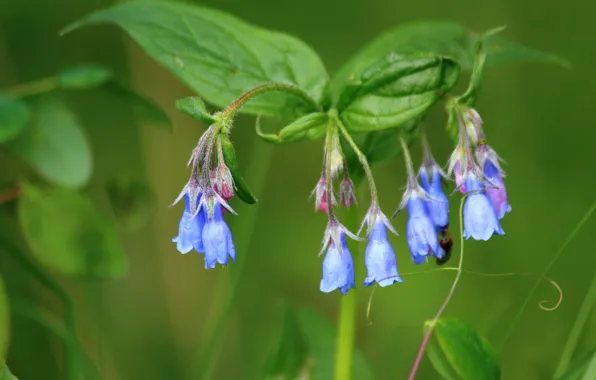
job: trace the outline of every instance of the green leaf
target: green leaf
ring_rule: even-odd
[[[253,204],[257,202],[257,200],[248,188],[248,187],[242,175],[240,174],[234,147],[230,140],[222,135],[220,139],[222,145],[224,160],[232,175],[234,181],[234,185],[236,189],[236,195],[243,201],[248,204]]]
[[[399,126],[420,116],[454,85],[459,75],[459,68],[456,62],[448,58],[425,54],[398,54],[393,53],[369,66],[349,80],[340,97],[338,108],[340,116],[349,131],[356,132],[366,132]]]
[[[300,310],[297,314],[301,329],[306,339],[307,344],[314,366],[314,374],[311,380],[324,380],[333,379],[334,371],[336,337],[337,333],[331,323],[316,313],[310,310]],[[353,367],[353,379],[364,380],[373,380],[373,375],[360,351],[356,349],[354,352]]]
[[[120,179],[112,179],[107,182],[105,188],[113,212],[117,220],[126,231],[130,233],[136,232],[148,223],[155,210],[154,208],[155,202],[154,195],[148,183],[144,181],[135,181]]]
[[[400,25],[381,34],[366,45],[343,65],[333,78],[331,87],[335,98],[339,95],[349,77],[362,70],[382,57],[392,52],[410,53],[415,52],[425,52],[450,57],[456,60],[464,71],[472,69],[474,51],[479,35],[470,32],[461,24],[448,21],[419,21]],[[499,36],[492,36],[485,41],[485,46],[488,58],[488,66],[492,66],[517,62],[537,62],[552,63],[564,66],[569,66],[567,61],[554,55],[538,51],[509,41]]]
[[[83,194],[70,190],[57,188],[49,189],[41,189],[25,184],[22,196],[19,199],[18,211],[20,224],[28,244],[35,257],[44,265],[66,275],[105,278],[121,276],[127,271],[127,263],[119,239],[117,230],[111,221],[96,208],[91,200]]]
[[[329,118],[326,113],[318,112],[316,113],[312,113],[301,117],[279,131],[277,135],[273,134],[266,134],[261,131],[259,118],[257,118],[256,129],[259,136],[268,142],[276,143],[295,142],[304,139],[311,129],[321,127],[326,128]]]
[[[302,378],[299,376],[310,370],[309,366],[308,347],[301,329],[296,315],[296,311],[289,306],[284,304],[283,309],[283,323],[279,341],[269,360],[265,378],[273,380],[290,380]]]
[[[195,120],[200,121],[208,126],[214,123],[215,120],[213,118],[208,112],[204,103],[199,97],[188,97],[176,101],[176,108],[190,116]]]
[[[209,8],[175,2],[153,2],[133,1],[118,4],[112,7],[92,14],[66,28],[64,33],[92,24],[111,22],[123,28],[144,50],[206,100],[220,107],[225,107],[248,90],[267,82],[280,82],[296,85],[309,93],[316,101],[320,101],[328,84],[328,76],[320,59],[312,49],[300,40],[284,34],[259,28],[228,14]],[[312,110],[312,106],[297,96],[283,93],[262,95],[250,101],[241,111],[249,113],[291,120]]]
[[[7,365],[4,362],[2,370],[0,372],[0,380],[18,380],[18,378],[12,374]]]
[[[95,65],[90,65],[86,66],[82,66],[70,68],[61,71],[58,75],[58,82],[60,87],[67,89],[87,89],[97,87],[109,81],[112,77],[112,73],[110,69],[103,66]]]
[[[592,379],[596,378],[596,374],[592,374],[592,377],[585,377],[589,375],[588,371],[590,367],[591,363],[596,362],[596,347],[593,347],[584,354],[577,359],[573,361],[567,370],[563,373],[557,376],[556,375],[556,380],[577,380]]]
[[[394,128],[357,135],[353,137],[360,150],[366,157],[368,162],[371,166],[377,163],[392,159],[402,153],[402,148],[399,139],[400,134],[409,145],[416,135],[417,129],[417,120],[412,120],[398,128]],[[349,172],[352,179],[355,183],[359,183],[364,177],[364,171],[357,157],[348,144],[344,142],[343,151],[346,157]]]
[[[0,360],[4,360],[6,356],[9,341],[10,329],[10,322],[9,324],[10,317],[8,299],[2,278],[0,276]]]
[[[0,94],[0,143],[3,143],[14,138],[24,130],[30,119],[30,112],[26,103],[17,99],[4,96]]]
[[[142,96],[136,92],[126,87],[113,82],[110,82],[102,86],[101,90],[106,92],[110,96],[122,104],[124,104],[132,109],[134,116],[141,122],[146,122],[171,132],[173,129],[171,121],[169,117],[160,106],[157,105],[152,101]]]
[[[455,318],[443,318],[436,321],[435,328],[430,341],[428,354],[434,367],[444,379],[475,380],[479,379],[488,380],[494,379],[499,380],[501,374],[499,361],[490,344],[469,325]],[[427,321],[425,328],[433,322]]]
[[[33,123],[28,129],[14,140],[6,144],[7,150],[20,157],[35,169],[44,178],[50,182],[62,186],[72,188],[79,188],[85,186],[91,177],[92,169],[92,160],[90,147],[80,126],[74,116],[64,104],[54,99],[48,98],[43,98],[32,103]]]

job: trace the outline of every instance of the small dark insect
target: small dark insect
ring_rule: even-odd
[[[451,235],[447,227],[443,231],[443,235],[439,243],[445,254],[443,258],[436,258],[436,265],[443,265],[447,263],[451,257],[451,251],[453,244],[453,240]]]

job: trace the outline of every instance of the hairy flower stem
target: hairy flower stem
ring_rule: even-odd
[[[357,321],[357,300],[358,288],[350,290],[345,296],[341,297],[340,304],[340,308],[337,325],[338,325],[338,331],[336,343],[336,352],[334,374],[334,380],[350,380],[352,372],[352,364],[354,353],[356,323]],[[359,222],[359,216],[357,210],[352,210],[348,215],[347,225],[348,229],[357,229]],[[358,246],[354,251],[354,263],[357,263],[361,253]],[[355,277],[358,278],[359,274],[358,265],[354,265]]]
[[[378,200],[377,191],[371,168],[369,164],[365,155],[361,152],[349,133],[339,118],[334,114],[333,118],[336,122],[342,133],[344,137],[354,152],[357,156],[364,170],[368,184],[370,192],[371,198],[371,203],[374,205],[378,205]]]
[[[408,380],[414,380],[427,347],[436,323],[442,315],[447,306],[452,298],[462,273],[464,251],[463,218],[463,207],[466,196],[465,194],[460,203],[459,213],[460,225],[460,247],[461,245],[460,256],[456,276],[449,292],[446,298],[433,320],[428,323],[428,328],[425,334],[417,354],[416,358],[409,375]]]
[[[276,82],[272,82],[257,86],[241,95],[221,113],[224,124],[228,129],[225,133],[229,133],[230,122],[243,105],[252,99],[264,93],[271,92],[283,92],[295,95],[301,98],[313,107],[314,110],[321,111],[322,109],[318,102],[314,99],[304,90],[296,86]]]

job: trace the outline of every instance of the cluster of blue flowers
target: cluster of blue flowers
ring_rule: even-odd
[[[378,283],[382,288],[403,280],[399,276],[395,253],[388,239],[388,230],[398,235],[380,208],[373,177],[365,158],[337,118],[337,125],[327,133],[322,174],[313,192],[315,196],[315,209],[327,213],[329,220],[325,232],[320,255],[325,253],[320,290],[326,293],[339,289],[344,295],[355,286],[354,262],[346,242],[347,237],[357,240],[363,240],[358,236],[365,226],[368,241],[364,259],[367,271],[363,284],[367,286]],[[205,254],[205,268],[214,268],[218,263],[226,266],[230,257],[235,262],[235,248],[231,232],[223,218],[226,210],[234,213],[227,201],[234,196],[235,185],[231,174],[221,154],[221,140],[217,138],[218,128],[212,125],[201,138],[189,161],[192,171],[191,177],[174,204],[184,199],[185,207],[179,226],[178,236],[173,239],[179,252],[185,254],[193,250]],[[499,156],[487,145],[482,128],[482,121],[475,110],[459,105],[456,109],[459,122],[459,142],[449,160],[448,173],[454,175],[457,189],[467,196],[464,206],[464,237],[487,241],[493,234],[505,234],[499,222],[511,208],[508,203]],[[407,171],[407,185],[401,202],[395,214],[407,208],[406,236],[413,263],[423,264],[432,256],[439,262],[447,257],[452,242],[449,230],[449,203],[442,186],[443,180],[449,178],[435,161],[426,142],[424,144],[424,160],[417,174],[414,169],[407,145],[401,140]],[[359,158],[366,174],[371,194],[371,203],[357,236],[338,221],[333,209],[339,205],[349,208],[356,204],[354,185],[350,177],[340,142],[340,130]],[[340,174],[344,176],[339,184],[339,200],[335,196],[334,181],[339,179]]]
[[[206,131],[193,151],[189,164],[192,168],[191,177],[174,203],[175,204],[184,198],[185,208],[179,224],[179,234],[172,239],[180,253],[185,254],[194,249],[197,253],[205,253],[205,269],[214,268],[217,263],[227,266],[229,257],[234,261],[236,257],[235,247],[230,229],[223,218],[226,209],[234,214],[227,201],[234,196],[234,184],[232,176],[221,155],[213,155],[214,151],[221,151],[221,140],[214,138],[217,130],[212,127]],[[218,157],[216,162],[213,156]]]
[[[457,109],[460,118],[459,143],[449,161],[449,174],[454,173],[457,188],[467,196],[464,206],[464,235],[465,239],[487,240],[494,234],[505,234],[499,221],[511,208],[508,202],[504,182],[504,173],[499,164],[499,159],[495,152],[487,145],[482,128],[482,121],[475,110],[462,106]],[[449,203],[442,186],[443,178],[449,178],[435,161],[427,144],[424,144],[424,161],[416,176],[407,146],[402,140],[407,170],[407,186],[396,214],[407,208],[408,218],[406,228],[406,236],[413,263],[420,264],[427,262],[429,257],[435,257],[439,262],[445,258],[452,243],[449,231]],[[337,221],[329,205],[334,195],[326,196],[332,187],[320,185],[325,180],[323,176],[316,189],[317,208],[329,214],[329,222],[323,243],[323,250],[327,252],[323,264],[323,274],[319,289],[326,293],[339,289],[344,295],[355,285],[353,260],[346,243],[346,235],[360,240]],[[368,226],[368,242],[365,254],[367,274],[363,284],[368,286],[376,282],[383,287],[402,281],[398,273],[396,257],[387,235],[387,230],[396,232],[379,208],[375,190],[371,192],[372,203],[363,223]],[[374,188],[374,182],[369,177],[369,187]]]

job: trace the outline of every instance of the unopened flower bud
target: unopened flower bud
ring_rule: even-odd
[[[342,181],[340,185],[340,201],[346,208],[350,208],[353,204],[357,204],[357,199],[356,201],[354,186],[352,181],[349,177],[345,177]]]

